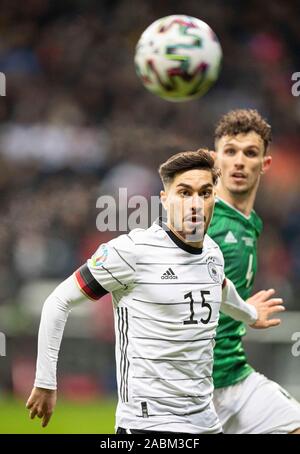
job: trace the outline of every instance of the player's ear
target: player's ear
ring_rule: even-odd
[[[217,154],[215,150],[210,150],[210,154],[216,163],[217,155]]]
[[[263,174],[268,171],[271,165],[272,161],[272,156],[268,155],[264,157],[263,160],[261,172],[261,174]]]
[[[218,156],[221,152],[221,147],[220,140],[223,140],[221,139],[216,139],[214,145],[214,149],[212,151],[213,157],[216,165],[218,161]]]
[[[162,190],[160,192],[160,199],[162,204],[165,210],[166,208],[167,210],[167,195],[166,191]]]

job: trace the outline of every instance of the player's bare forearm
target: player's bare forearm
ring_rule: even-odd
[[[278,318],[269,318],[277,313],[283,312],[285,309],[284,305],[282,298],[272,298],[275,292],[274,288],[258,292],[247,300],[247,304],[248,303],[252,305],[256,308],[258,314],[258,318],[254,324],[250,325],[252,328],[261,329],[278,326],[282,321]]]
[[[57,398],[57,394],[56,390],[45,389],[45,388],[34,387],[26,404],[26,408],[30,410],[29,414],[31,419],[33,419],[37,416],[42,419],[42,427],[46,427],[50,420],[54,410],[56,403]]]

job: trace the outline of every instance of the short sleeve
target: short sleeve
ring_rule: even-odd
[[[133,240],[127,235],[121,235],[121,236],[101,245],[89,260],[75,272],[75,278],[82,292],[88,297],[94,300],[97,300],[107,293],[122,289],[127,290],[130,285],[134,280],[136,258],[135,255],[135,246]]]

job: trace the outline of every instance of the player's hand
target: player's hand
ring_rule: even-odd
[[[30,410],[30,418],[33,419],[37,416],[42,419],[42,427],[46,427],[48,425],[56,404],[57,394],[56,390],[51,390],[42,388],[34,387],[28,400],[26,404],[26,408]]]
[[[278,326],[281,322],[281,320],[276,318],[270,319],[273,314],[281,312],[285,310],[285,308],[283,305],[283,300],[280,298],[272,298],[275,292],[274,288],[260,291],[249,298],[245,301],[252,305],[256,308],[258,315],[258,319],[254,324],[250,325],[252,328],[261,329]]]

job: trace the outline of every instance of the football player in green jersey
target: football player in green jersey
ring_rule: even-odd
[[[262,230],[262,221],[253,209],[260,178],[270,167],[273,158],[269,155],[269,146],[271,139],[271,128],[256,110],[240,109],[225,114],[220,120],[215,131],[216,162],[222,173],[217,188],[217,198],[213,218],[207,233],[220,245],[225,261],[225,273],[234,283],[241,297],[245,300],[250,297],[257,268],[257,240]],[[280,386],[257,372],[248,364],[241,339],[246,331],[244,324],[236,321],[221,312],[214,353],[214,383],[215,387],[214,402],[225,433],[300,433],[300,405]]]

